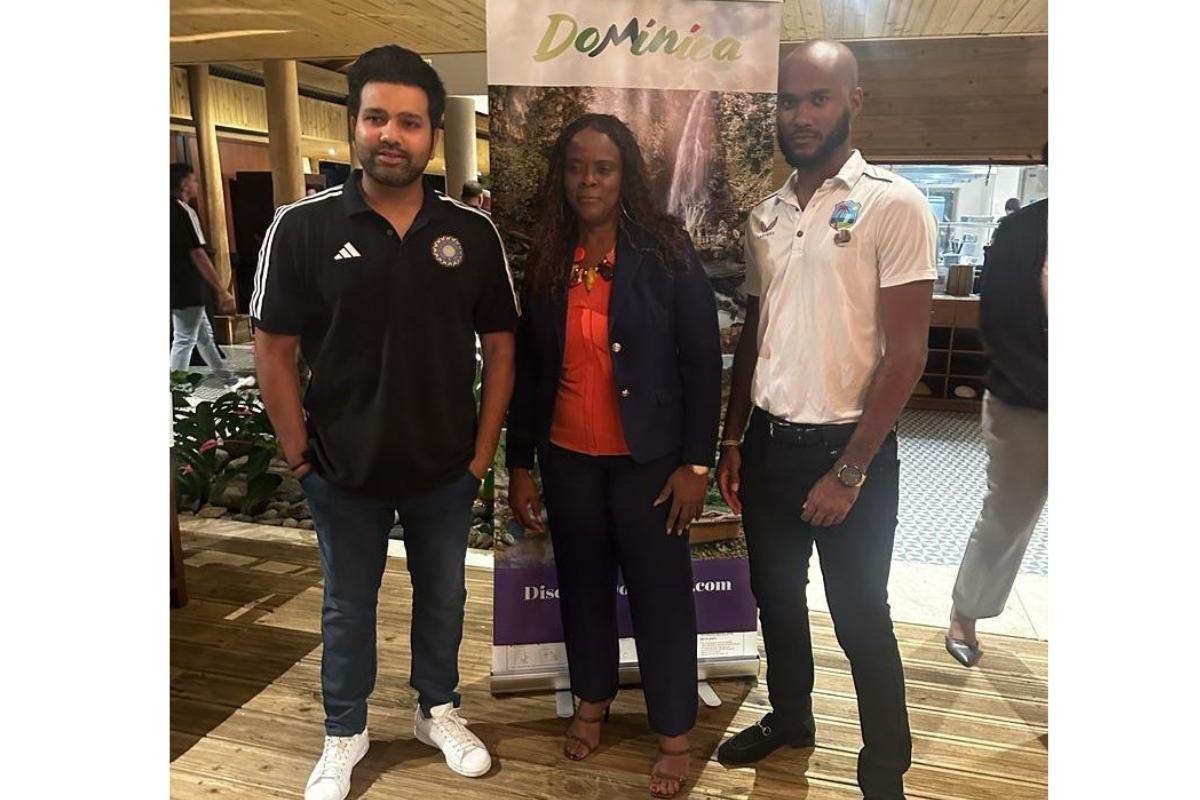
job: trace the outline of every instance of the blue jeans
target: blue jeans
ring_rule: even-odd
[[[411,661],[410,684],[417,692],[421,709],[427,717],[432,707],[451,702],[458,707],[458,651],[461,640],[466,593],[464,564],[473,503],[479,490],[479,481],[468,472],[451,484],[396,502],[379,501],[348,494],[312,471],[302,479],[318,538],[324,581],[322,628],[323,651],[321,671],[327,735],[348,736],[364,731],[367,721],[367,700],[374,688],[377,670],[376,618],[378,596],[387,556],[388,535],[398,511],[404,534],[408,570],[412,585]]]
[[[184,371],[189,369],[193,349],[199,347],[201,356],[207,365],[221,378],[227,378],[232,375],[217,348],[211,327],[203,306],[193,306],[171,310],[173,338],[170,356],[170,370],[175,371]]]

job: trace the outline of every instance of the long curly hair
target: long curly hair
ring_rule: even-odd
[[[608,136],[618,148],[621,158],[621,175],[620,202],[623,215],[653,235],[661,262],[674,269],[686,269],[685,256],[690,240],[679,219],[662,211],[651,194],[645,161],[635,137],[626,124],[613,115],[589,113],[574,120],[563,129],[552,148],[547,174],[541,188],[542,203],[533,243],[524,276],[527,289],[536,293],[550,293],[564,290],[570,270],[572,253],[579,236],[578,218],[566,198],[564,183],[567,146],[576,134],[586,129],[593,129]]]

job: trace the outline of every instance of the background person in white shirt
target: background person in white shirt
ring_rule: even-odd
[[[750,211],[746,232],[748,314],[736,354],[718,478],[723,497],[743,518],[766,649],[771,713],[720,746],[719,759],[728,764],[753,763],[784,744],[812,746],[816,732],[812,713],[813,660],[805,593],[809,558],[816,543],[835,632],[852,666],[864,743],[858,762],[858,782],[867,800],[898,800],[911,756],[902,667],[890,617],[886,590],[897,517],[899,477],[894,423],[925,367],[937,225],[926,199],[909,181],[867,163],[850,145],[851,122],[864,103],[853,54],[841,43],[814,40],[795,49],[780,65],[777,124],[780,148],[795,171],[782,188]]]

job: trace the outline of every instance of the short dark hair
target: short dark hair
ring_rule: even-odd
[[[1006,200],[1004,207],[1005,211],[1015,211],[1021,209],[1021,202],[1019,198],[1013,197]]]
[[[403,84],[422,89],[427,95],[431,127],[436,128],[441,125],[445,107],[446,93],[444,86],[436,70],[414,51],[395,45],[386,45],[371,49],[359,56],[349,70],[347,107],[351,116],[356,118],[360,110],[362,89],[369,81]]]
[[[476,197],[483,198],[483,189],[480,183],[474,180],[468,180],[463,185],[461,195],[463,200]]]
[[[186,178],[194,173],[193,168],[188,164],[176,162],[170,165],[170,176],[171,192],[179,192],[183,182]]]

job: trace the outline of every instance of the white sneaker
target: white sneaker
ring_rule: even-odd
[[[468,728],[469,722],[460,716],[451,702],[431,708],[431,719],[425,719],[419,707],[415,710],[414,733],[419,741],[441,750],[444,754],[447,765],[455,772],[468,777],[481,777],[491,769],[491,758],[485,746]]]
[[[351,736],[326,736],[322,755],[316,764],[307,782],[304,796],[305,800],[344,800],[349,792],[353,767],[366,755],[369,747],[368,731],[364,729],[361,733]]]

